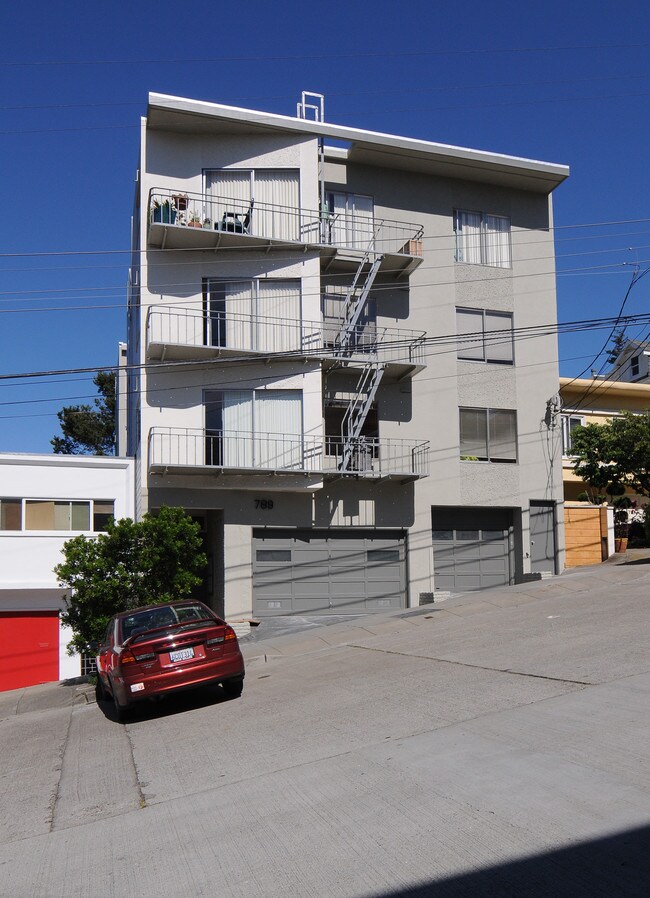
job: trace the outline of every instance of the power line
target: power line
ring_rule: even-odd
[[[24,380],[39,377],[55,377],[76,374],[96,374],[98,370],[118,372],[199,367],[240,364],[250,365],[251,361],[260,362],[279,360],[301,359],[307,357],[319,360],[326,354],[322,348],[302,349],[296,350],[231,357],[226,360],[219,358],[209,360],[199,359],[158,362],[144,362],[127,366],[109,365],[7,374],[0,374],[0,381]],[[610,327],[613,320],[631,323],[650,322],[650,313],[627,316],[617,320],[610,317],[578,320],[568,322],[526,326],[518,328],[507,328],[493,332],[495,341],[503,340],[504,336],[513,335],[514,339],[538,336],[550,336],[560,332],[564,333]],[[443,346],[460,338],[465,341],[472,337],[483,339],[482,332],[459,335],[455,333],[425,337],[422,341],[425,346]],[[412,338],[406,338],[399,340],[381,341],[383,347],[408,347],[414,342]]]

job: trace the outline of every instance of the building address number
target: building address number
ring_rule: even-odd
[[[274,503],[272,499],[254,499],[256,509],[269,510],[273,509]]]

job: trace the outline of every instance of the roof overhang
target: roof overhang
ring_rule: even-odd
[[[246,133],[250,134],[268,131],[309,138],[321,138],[342,141],[347,145],[345,149],[338,147],[327,150],[330,158],[344,158],[354,163],[392,168],[497,184],[545,194],[549,193],[569,176],[569,166],[455,146],[332,124],[310,121],[288,116],[154,93],[150,93],[147,117],[148,128],[186,133]]]
[[[596,400],[601,399],[605,396],[612,398],[629,398],[640,399],[644,397],[650,402],[650,384],[632,383],[623,381],[603,380],[596,380],[588,378],[576,379],[560,377],[560,392],[564,398],[573,397],[585,397],[591,405]]]

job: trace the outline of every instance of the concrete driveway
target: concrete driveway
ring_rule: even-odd
[[[159,896],[333,896],[646,896],[650,879],[650,627],[650,564],[606,565],[535,583],[453,599],[443,604],[246,643],[247,677],[243,698],[228,702],[214,689],[151,706],[124,727],[82,687],[51,686],[0,695],[0,894],[20,898]]]

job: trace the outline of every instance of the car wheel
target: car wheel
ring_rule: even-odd
[[[225,693],[228,698],[239,698],[242,694],[244,682],[242,677],[242,679],[224,681],[222,685]]]
[[[118,722],[123,723],[126,721],[128,714],[128,705],[124,705],[120,704],[113,684],[111,684],[113,705],[116,718]]]
[[[97,677],[97,681],[95,689],[95,695],[97,704],[99,704],[107,699],[107,694],[103,683],[101,678],[98,673]]]

